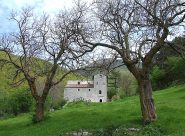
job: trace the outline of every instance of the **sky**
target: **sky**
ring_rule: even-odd
[[[61,10],[63,9],[67,9],[72,7],[72,5],[78,0],[0,0],[0,34],[9,33],[7,32],[12,32],[16,31],[16,27],[15,26],[8,18],[9,18],[12,11],[17,11],[21,10],[21,8],[29,6],[34,7],[34,11],[36,11],[36,13],[41,14],[45,13],[52,14],[56,13]],[[81,0],[82,2],[84,1],[90,3],[94,0]],[[100,48],[96,49],[99,50]],[[105,52],[105,49],[104,50]]]
[[[64,8],[69,8],[75,2],[72,0],[0,0],[0,33],[9,32],[15,29],[13,25],[8,19],[10,17],[10,13],[15,10],[15,11],[19,10],[23,7],[29,6],[34,7],[37,12],[40,13],[46,12],[47,13],[52,14]]]
[[[35,11],[41,14],[44,12],[51,14],[55,13],[62,9],[67,8],[73,7],[72,6],[73,3],[74,5],[74,0],[0,0],[0,34],[7,32],[11,32],[11,31],[15,30],[15,27],[8,18],[10,17],[10,13],[14,10],[16,11],[21,9],[22,7],[31,6],[35,8]],[[91,2],[94,0],[83,0],[81,1]]]

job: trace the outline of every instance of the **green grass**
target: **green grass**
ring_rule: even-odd
[[[0,136],[57,136],[62,132],[66,132],[74,130],[85,129],[89,129],[104,128],[111,125],[125,125],[131,127],[142,127],[140,109],[138,96],[132,96],[134,97],[129,97],[122,100],[117,101],[109,103],[92,103],[88,105],[80,103],[76,104],[71,104],[64,109],[49,113],[49,117],[44,121],[38,124],[31,124],[31,114],[24,114],[14,118],[10,118],[5,120],[0,120]],[[185,136],[185,85],[174,87],[160,91],[154,93],[156,107],[157,107],[158,120],[153,124],[160,125],[166,135],[175,136]]]

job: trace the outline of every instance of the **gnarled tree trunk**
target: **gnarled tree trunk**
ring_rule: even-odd
[[[45,101],[41,98],[43,97],[39,97],[36,101],[36,105],[35,118],[35,122],[39,122],[43,120],[44,118],[44,105]]]
[[[154,100],[152,96],[152,90],[151,81],[148,79],[141,79],[139,82],[139,92],[140,100],[141,108],[144,124],[147,124],[152,122],[156,120],[157,118],[157,117],[155,109]]]

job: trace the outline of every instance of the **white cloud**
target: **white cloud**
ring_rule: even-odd
[[[73,0],[1,0],[1,7],[7,8],[4,10],[13,10],[11,9],[16,10],[23,8],[21,7],[32,6],[36,8],[34,9],[39,9],[40,11],[51,12],[56,12],[54,11],[59,10],[65,8],[71,7],[74,2]]]
[[[36,13],[41,14],[44,12],[45,12],[52,15],[60,10],[72,8],[73,4],[76,2],[73,2],[78,0],[0,0],[1,4],[0,5],[0,32],[10,31],[9,28],[14,27],[8,24],[10,24],[8,20],[7,19],[9,16],[11,11],[14,10],[19,10],[23,7],[30,6],[35,8]],[[94,0],[81,0],[84,1],[89,2],[89,3],[93,1]]]
[[[33,5],[39,1],[40,0],[1,0],[1,6],[7,9],[7,10],[11,10],[22,9],[20,8],[27,6],[27,5],[31,6],[35,6]]]
[[[68,8],[72,6],[74,2],[73,0],[44,0],[43,2],[43,6],[42,6],[44,11],[49,13],[50,12],[55,12],[64,8]]]
[[[45,12],[53,14],[53,13],[57,12],[65,7],[71,7],[73,0],[0,0],[1,1],[0,8],[0,32],[7,32],[12,30],[11,28],[13,27],[9,22],[7,19],[12,11],[13,10],[19,10],[23,7],[29,6],[34,7],[37,13],[41,13]]]
[[[29,5],[30,6],[34,6],[36,2],[37,4],[38,0],[14,0],[14,2],[16,6],[16,8],[21,8],[21,7]]]

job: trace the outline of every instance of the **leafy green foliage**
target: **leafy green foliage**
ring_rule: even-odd
[[[67,100],[63,99],[62,99],[60,103],[60,107],[63,107],[67,102]]]
[[[152,71],[150,75],[150,78],[152,82],[153,89],[155,90],[159,87],[157,86],[163,86],[159,84],[162,83],[159,81],[161,81],[165,78],[165,74],[166,74],[164,69],[160,69],[159,66],[155,65],[157,66],[154,66]]]
[[[18,115],[20,113],[25,113],[30,111],[32,107],[33,104],[33,100],[31,95],[29,91],[21,90],[13,94],[7,95],[9,94],[3,93],[5,94],[1,96],[0,100],[1,102],[0,107],[1,117],[5,117],[7,115]],[[1,93],[2,95],[2,92]]]
[[[9,101],[8,97],[8,93],[6,91],[0,90],[0,117],[5,117],[8,113],[7,114],[8,111],[8,107],[7,109],[8,105],[8,99]]]
[[[9,101],[9,104],[11,108],[13,114],[16,115],[19,113],[22,113],[29,112],[31,107],[33,103],[33,100],[29,90],[27,91],[23,90],[23,91],[18,92],[12,95]]]
[[[107,92],[107,96],[110,101],[114,95],[115,96],[117,94],[117,90],[115,88],[109,87]]]
[[[173,45],[169,46],[164,46],[156,56],[155,59],[155,67],[154,65],[150,78],[151,76],[152,83],[154,90],[165,88],[171,86],[178,84],[181,84],[185,82],[185,61],[184,57],[185,51],[185,44],[184,46],[185,41],[185,37],[177,37],[170,43]]]
[[[177,84],[181,84],[185,82],[185,60],[183,58],[179,57],[167,57],[166,61],[165,62],[165,67],[161,68],[158,66],[154,66],[154,67],[151,73],[151,78],[154,91],[155,90],[160,88],[164,88],[169,86],[173,86]]]
[[[13,66],[7,65],[3,65],[1,62],[0,67],[0,117],[4,117],[13,115],[17,115],[17,114],[30,111],[30,103],[32,112],[35,108],[34,109],[35,104],[33,104],[33,99],[31,99],[31,97],[30,92],[26,89],[29,88],[27,83],[26,81],[19,85],[15,87],[13,83],[13,78],[15,77],[16,70]],[[72,79],[73,80],[81,78],[85,78],[76,74],[69,74],[65,79],[63,82],[52,88],[48,96],[45,106],[45,110],[48,111],[52,108],[55,109],[59,109],[63,100],[63,93],[64,87],[67,81]],[[51,63],[48,62],[41,59],[35,58],[34,57],[36,67],[32,68],[33,72],[39,72],[44,71],[50,67],[51,67]],[[37,81],[37,83],[38,93],[42,93],[43,85],[44,85],[45,77],[40,77]],[[63,69],[59,69],[57,72],[57,77],[56,75],[55,79],[59,79],[63,73],[67,71]],[[2,52],[0,52],[0,58],[6,59],[8,57]],[[15,81],[14,82],[15,82],[23,78],[23,75],[19,75]],[[18,60],[18,56],[14,56],[15,62],[17,58]]]
[[[123,69],[117,69],[111,72],[109,76],[109,81],[112,78],[116,80],[116,82],[114,85],[112,80],[111,82],[112,86],[110,87],[108,87],[108,97],[110,100],[121,99],[119,98],[123,99],[125,97],[135,95],[137,94],[137,84],[136,80],[132,74],[126,69],[125,68]]]
[[[162,79],[164,77],[165,73],[165,71],[161,69],[157,66],[155,66],[154,65],[153,70],[151,74],[152,78],[153,81],[157,81]]]
[[[180,57],[169,57],[167,60],[167,64],[169,68],[168,70],[168,74],[172,75],[171,76],[172,79],[173,77],[173,81],[177,81],[182,82],[180,81],[185,81],[185,76],[184,78],[185,72],[185,60]]]

